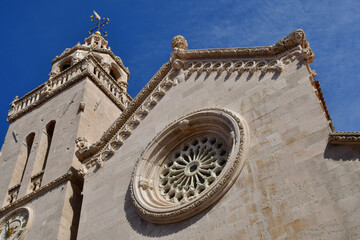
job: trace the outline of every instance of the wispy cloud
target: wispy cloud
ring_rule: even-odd
[[[317,58],[311,66],[316,70],[331,115],[337,130],[348,131],[360,131],[359,91],[358,58],[360,52],[360,1],[349,0],[337,1],[314,0],[310,1],[269,0],[247,1],[226,0],[212,1],[205,0],[191,1],[125,1],[103,0],[100,12],[110,17],[109,32],[109,43],[115,53],[121,57],[131,73],[129,85],[129,91],[134,97],[156,72],[160,66],[168,60],[171,52],[171,38],[179,34],[186,36],[190,48],[218,48],[260,46],[271,45],[297,28],[303,28]],[[5,1],[0,11],[4,25],[2,30],[8,34],[0,40],[1,51],[4,57],[0,60],[2,68],[0,75],[7,88],[0,97],[0,138],[5,135],[7,125],[5,121],[9,103],[15,95],[21,95],[45,81],[53,57],[62,52],[65,47],[71,47],[86,36],[87,20],[97,2],[89,0],[85,6],[80,2],[71,2],[72,8],[67,8],[71,0],[66,0],[61,6],[50,1],[45,4],[34,1],[30,3],[23,1],[21,9],[18,2]],[[72,22],[71,27],[63,21],[64,11],[66,15],[66,22]],[[39,12],[36,16],[31,15],[33,11]],[[45,23],[38,19],[49,19]]]

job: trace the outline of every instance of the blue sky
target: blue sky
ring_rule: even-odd
[[[20,97],[47,80],[51,65],[51,60],[65,49],[83,41],[88,35],[88,30],[91,26],[89,20],[92,10],[96,10],[101,16],[110,18],[110,23],[107,27],[109,44],[115,54],[121,57],[124,63],[130,69],[129,92],[133,98],[164,63],[168,61],[171,51],[171,41],[174,36],[180,34],[186,38],[190,49],[262,46],[271,45],[294,30],[300,28],[304,30],[316,57],[310,67],[318,72],[316,80],[320,81],[329,112],[337,131],[360,131],[360,107],[359,86],[360,80],[358,62],[360,51],[360,1],[291,1],[287,0],[277,1],[232,1],[228,0],[206,1],[201,0],[193,1],[121,1],[115,0],[89,1],[6,1],[2,0],[0,4],[0,16],[2,24],[2,36],[0,42],[1,57],[0,62],[0,78],[2,84],[0,98],[0,145],[3,141],[8,127],[6,120],[9,104],[16,95]]]

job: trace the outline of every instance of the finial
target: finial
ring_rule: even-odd
[[[104,27],[106,23],[107,24],[110,22],[109,18],[101,18],[98,13],[94,10],[93,12],[95,16],[95,20],[93,15],[90,16],[91,22],[95,22],[93,23],[97,26],[94,28],[89,30],[89,35],[91,35],[94,31],[94,34],[101,36],[101,31],[104,35],[104,37],[106,37],[108,36],[106,31],[103,31],[102,27]]]
[[[182,36],[180,35],[178,35],[174,37],[171,43],[172,49],[175,50],[187,50],[188,46],[186,39]]]

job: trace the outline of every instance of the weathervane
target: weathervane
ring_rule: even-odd
[[[104,27],[106,23],[107,25],[110,21],[108,17],[107,19],[103,18],[101,20],[101,18],[95,10],[93,12],[95,16],[95,20],[93,15],[90,16],[91,21],[95,23],[94,24],[97,26],[94,28],[89,30],[89,35],[90,35],[94,32],[96,34],[101,36],[101,31],[104,35],[104,37],[107,37],[107,32],[102,29],[101,27]]]

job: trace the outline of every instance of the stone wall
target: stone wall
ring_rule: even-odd
[[[233,74],[229,76],[203,73],[201,75],[193,74],[188,79],[169,90],[136,129],[114,156],[104,163],[104,167],[86,175],[83,193],[84,195],[79,232],[79,239],[128,239],[145,239],[149,238],[174,239],[286,239],[358,239],[360,234],[359,221],[349,220],[358,218],[359,188],[358,184],[360,166],[352,160],[359,160],[359,149],[341,148],[340,152],[334,147],[327,144],[328,135],[331,130],[317,98],[310,80],[310,74],[304,62],[296,60],[285,67],[282,73],[272,71],[262,76],[258,71],[253,74],[245,73],[239,76]],[[229,191],[215,204],[196,216],[181,222],[165,225],[158,225],[146,222],[137,214],[130,198],[129,184],[134,165],[141,153],[154,137],[170,123],[190,112],[209,107],[225,108],[239,113],[249,125],[251,137],[245,165],[239,177]],[[346,151],[345,158],[339,157]]]
[[[26,239],[54,239],[61,240],[65,239],[74,240],[76,239],[77,223],[74,223],[72,219],[79,219],[79,213],[80,193],[79,189],[69,181],[67,181],[55,187],[49,191],[38,196],[25,204],[23,207],[27,207],[31,208],[33,213],[31,217],[32,219],[32,223],[29,231],[26,236]],[[0,216],[2,219],[7,213]]]
[[[1,176],[0,195],[0,200],[4,200],[9,188],[10,180],[14,170],[21,145],[28,134],[34,131],[35,135],[34,142],[32,146],[18,198],[19,198],[29,193],[30,180],[41,136],[44,131],[46,131],[46,126],[50,121],[55,120],[56,122],[45,171],[42,182],[42,186],[46,184],[66,173],[72,165],[73,155],[75,148],[76,131],[79,116],[77,114],[79,103],[83,97],[85,80],[74,85],[55,97],[50,99],[45,103],[24,115],[10,124],[2,149],[0,176]],[[18,142],[16,142],[13,136],[13,131],[17,136]],[[73,100],[73,102],[69,104]]]
[[[18,198],[22,197],[30,192],[31,178],[33,174],[34,163],[38,153],[39,146],[43,132],[46,132],[46,126],[50,121],[55,120],[56,122],[46,166],[42,181],[42,186],[65,174],[71,167],[80,168],[81,164],[73,153],[77,150],[75,143],[76,138],[79,136],[85,137],[90,141],[94,141],[99,138],[105,130],[109,128],[112,123],[121,112],[95,84],[88,79],[85,79],[65,90],[59,95],[57,95],[38,107],[24,115],[10,124],[2,150],[0,174],[1,178],[0,189],[1,190],[0,197],[4,200],[10,185],[10,180],[13,174],[20,150],[25,138],[32,132],[36,133],[32,146]],[[79,110],[80,103],[84,103],[85,107],[83,111]],[[13,132],[16,134],[17,142],[14,140]],[[45,153],[44,149],[40,150]],[[22,172],[22,168],[18,171]]]

